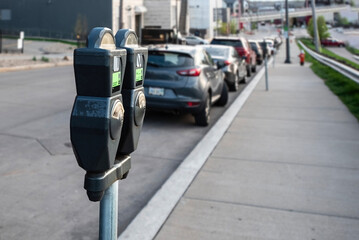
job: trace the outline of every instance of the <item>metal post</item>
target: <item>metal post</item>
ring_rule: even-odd
[[[117,238],[118,213],[118,181],[115,181],[105,192],[104,196],[100,202],[100,219],[99,236],[99,240],[116,240]]]
[[[2,32],[0,29],[0,53],[2,53]]]
[[[289,33],[289,21],[288,4],[288,0],[286,0],[285,3],[286,13],[285,11],[286,15],[286,35],[285,33],[286,41],[286,58],[285,63],[291,63],[290,58],[290,50]]]
[[[266,91],[270,90],[269,89],[268,76],[268,71],[267,58],[267,54],[265,57],[265,77]]]
[[[120,0],[119,10],[120,14],[119,21],[119,29],[122,29],[123,27],[123,0]]]
[[[315,1],[311,1],[312,11],[312,19],[314,34],[314,41],[316,50],[318,53],[320,49],[319,42],[319,38],[318,33],[317,22],[315,6]]]

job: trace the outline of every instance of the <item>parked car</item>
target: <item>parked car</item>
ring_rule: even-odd
[[[245,82],[246,78],[246,63],[244,58],[240,57],[234,47],[217,45],[208,45],[204,47],[211,56],[214,61],[222,70],[225,74],[225,81],[227,84],[230,91],[237,91],[239,87],[239,82]]]
[[[244,56],[246,57],[247,69],[247,76],[251,76],[251,72],[255,72],[256,70],[256,57],[255,53],[251,48],[248,42],[245,38],[241,37],[217,37],[213,38],[210,44],[217,45],[222,45],[231,46],[235,47],[235,48],[237,52],[241,57]]]
[[[223,107],[228,101],[228,89],[224,81],[224,72],[216,66],[210,56],[202,46],[166,45],[148,49],[148,61],[144,84],[147,105],[149,109],[172,110],[192,113],[195,119],[196,124],[202,126],[208,126],[210,119],[210,113],[211,105],[215,103]]]
[[[253,40],[249,40],[249,42],[253,51],[256,53],[256,60],[258,65],[262,64],[263,60],[263,53],[262,49],[257,41]]]
[[[268,47],[271,54],[272,56],[276,50],[274,45],[274,41],[269,39],[265,39],[265,40],[267,44],[267,49]]]
[[[188,36],[185,38],[186,40],[187,45],[197,45],[204,44],[208,44],[210,43],[206,40],[196,36]]]
[[[321,40],[321,44],[324,46],[328,46],[343,47],[345,46],[345,43],[342,41],[332,38],[329,38]]]
[[[267,42],[266,42],[262,40],[259,40],[257,41],[259,45],[260,45],[264,55],[263,57],[265,57],[266,54],[268,58],[271,56],[271,52],[269,47],[268,46]]]

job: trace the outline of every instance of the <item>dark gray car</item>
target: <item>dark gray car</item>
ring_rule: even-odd
[[[167,45],[159,47],[149,48],[148,62],[144,84],[147,106],[149,109],[170,110],[175,110],[181,112],[188,112],[193,114],[196,124],[202,126],[208,126],[210,119],[210,113],[211,105],[215,103],[224,107],[228,100],[228,90],[224,80],[224,73],[214,63],[209,54],[200,46]]]
[[[245,82],[246,74],[247,76],[246,63],[245,58],[239,56],[235,48],[230,46],[213,45],[209,45],[204,47],[211,56],[215,63],[220,66],[222,70],[225,74],[225,80],[228,86],[230,91],[237,91],[239,87],[239,82]]]

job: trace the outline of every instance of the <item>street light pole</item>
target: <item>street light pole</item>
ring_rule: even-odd
[[[319,40],[317,22],[315,6],[315,0],[313,2],[313,0],[311,1],[312,13],[312,19],[314,34],[314,38],[315,48],[318,53],[320,48]]]
[[[285,29],[286,45],[286,58],[285,63],[291,64],[289,63],[291,63],[290,58],[290,50],[289,33],[289,21],[288,4],[288,0],[285,1],[285,6],[286,22]]]

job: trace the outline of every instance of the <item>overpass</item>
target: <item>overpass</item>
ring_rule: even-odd
[[[276,19],[283,19],[285,16],[285,12],[283,8],[281,11],[277,11],[269,12],[258,13],[246,14],[241,17],[241,21],[246,22],[257,22]],[[347,9],[347,5],[332,5],[330,6],[316,7],[316,12],[318,16],[321,13],[339,12],[339,11]],[[299,8],[295,9],[291,8],[289,12],[289,18],[303,17],[312,15],[312,9],[310,8]],[[356,11],[359,12],[359,8],[351,8],[352,11]]]

